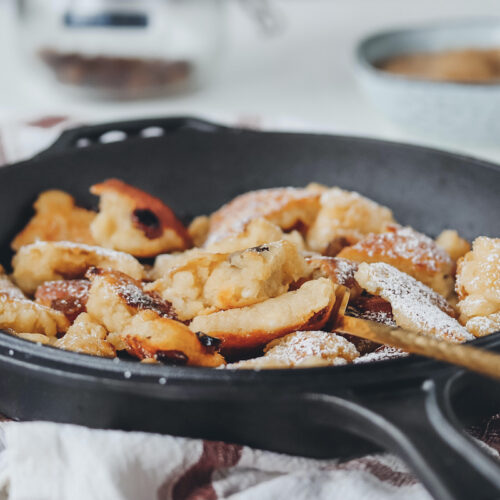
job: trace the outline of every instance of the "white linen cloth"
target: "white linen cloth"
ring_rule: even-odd
[[[134,432],[89,429],[84,427],[43,422],[15,422],[5,421],[0,423],[0,499],[19,500],[212,500],[220,498],[235,500],[336,500],[428,500],[429,495],[400,460],[389,454],[368,456],[342,463],[335,461],[319,461],[282,455],[229,444]],[[79,122],[62,117],[46,117],[23,123],[7,123],[0,127],[0,165],[26,158],[43,149],[54,140],[66,126],[75,126]],[[500,448],[500,414],[474,433],[498,455]],[[239,124],[260,125],[259,120],[246,118],[238,120]],[[277,128],[276,124],[264,124],[265,128]],[[298,128],[293,124],[284,128]]]
[[[399,460],[389,455],[368,456],[342,464],[331,461],[319,461],[260,451],[234,445],[143,433],[88,429],[84,427],[41,422],[26,423],[6,422],[2,424],[3,433],[2,472],[3,487],[10,500],[182,500],[210,500],[220,498],[235,500],[308,500],[312,499],[323,500],[388,500],[393,499],[426,500],[430,497]]]

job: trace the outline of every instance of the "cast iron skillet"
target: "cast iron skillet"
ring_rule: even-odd
[[[440,363],[417,357],[360,365],[299,370],[239,371],[146,365],[122,360],[117,362],[40,346],[0,333],[0,411],[15,419],[46,419],[98,427],[141,430],[240,443],[276,451],[320,458],[354,456],[374,449],[373,444],[396,452],[406,460],[436,499],[500,499],[500,467],[463,432],[464,426],[500,411],[500,384]],[[64,133],[50,150],[28,161],[0,169],[0,263],[10,261],[9,241],[31,216],[31,204],[40,191],[51,188],[67,189],[82,205],[93,206],[97,201],[87,192],[90,185],[109,177],[118,177],[163,198],[183,219],[213,210],[234,196],[249,189],[287,185],[301,186],[313,181],[354,189],[393,208],[398,220],[433,235],[446,227],[456,228],[466,237],[500,235],[500,168],[480,161],[433,150],[366,139],[335,136],[254,132],[227,128],[190,118],[168,118],[85,127]],[[109,129],[125,132],[128,140],[110,144],[100,144],[100,139]],[[500,350],[500,333],[473,342],[480,346]],[[162,130],[162,137],[144,138],[144,128],[152,133]]]

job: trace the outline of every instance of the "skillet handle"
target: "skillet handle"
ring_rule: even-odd
[[[360,405],[334,396],[320,395],[308,395],[311,412],[310,417],[322,425],[335,426],[335,419],[342,419],[342,427],[379,445],[399,455],[414,472],[435,499],[444,500],[487,500],[500,499],[500,466],[466,435],[447,410],[443,411],[438,402],[436,383],[430,379],[421,385],[403,389],[395,389],[382,395],[377,391],[377,395],[365,394],[358,396]]]
[[[43,156],[102,143],[123,141],[132,138],[156,137],[186,130],[192,130],[201,132],[234,131],[238,130],[193,117],[161,117],[155,118],[106,123],[88,126],[84,126],[66,130],[60,136],[49,148],[42,152],[37,156]]]

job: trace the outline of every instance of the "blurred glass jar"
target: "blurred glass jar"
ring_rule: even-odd
[[[44,72],[67,88],[96,97],[122,99],[144,98],[174,93],[191,89],[200,86],[211,74],[218,62],[224,36],[224,6],[222,0],[18,0],[18,8],[20,43],[32,66]]]

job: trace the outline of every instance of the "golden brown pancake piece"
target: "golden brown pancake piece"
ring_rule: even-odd
[[[274,188],[248,192],[237,197],[212,214],[210,218],[210,227],[205,246],[213,244],[229,236],[241,232],[251,219],[264,218],[286,231],[298,228],[306,228],[310,226],[316,217],[319,207],[320,190],[313,188]]]
[[[456,290],[459,297],[458,307],[460,314],[460,321],[476,336],[483,336],[500,330],[500,238],[479,237],[473,243],[472,251],[468,252],[458,263],[456,286]]]
[[[218,366],[224,363],[222,356],[217,352],[218,342],[210,344],[204,336],[196,334],[182,323],[175,320],[176,315],[172,305],[153,292],[144,292],[141,283],[119,272],[93,268],[86,274],[92,283],[87,304],[87,311],[92,318],[106,327],[110,334],[107,339],[118,349],[125,349],[131,354],[142,359],[150,359],[165,363],[207,366]]]
[[[440,339],[452,342],[463,342],[475,338],[452,317],[445,312],[451,309],[444,298],[428,287],[414,278],[383,262],[369,264],[361,263],[355,276],[356,281],[367,291],[372,294],[377,295],[390,302],[394,319],[397,325],[408,330],[418,333],[435,336]]]
[[[355,192],[346,191],[339,188],[333,188],[323,192],[320,199],[321,207],[317,217],[307,234],[307,245],[311,250],[324,253],[328,250],[331,256],[335,247],[342,247],[338,244],[345,240],[351,244],[355,243],[370,233],[377,233],[385,231],[388,225],[395,223],[391,210]]]
[[[144,271],[142,266],[135,258],[128,254],[100,247],[66,242],[38,242],[27,246],[22,247],[13,259],[13,277],[15,282],[25,293],[33,294],[40,285],[48,281],[64,280],[82,278],[90,267],[94,266],[115,269],[123,272],[136,279],[142,279]]]
[[[371,234],[353,246],[344,248],[337,256],[357,262],[373,263],[378,262],[384,262],[412,276],[445,297],[449,297],[453,290],[453,280],[455,265],[451,258],[446,251],[437,245],[435,241],[409,227],[392,226],[388,232],[377,234]]]
[[[272,341],[264,348],[265,356],[242,361],[228,365],[227,368],[234,369],[273,369],[306,368],[328,366],[338,366],[351,363],[360,355],[354,345],[344,338],[334,333],[319,331],[298,331]]]
[[[274,339],[298,330],[314,330],[321,329],[329,319],[335,299],[334,285],[329,279],[322,278],[304,283],[299,289],[253,305],[236,309],[232,309],[195,317],[190,324],[191,331],[201,331],[213,337],[221,339],[223,350],[229,350],[252,349],[263,345]]]
[[[69,241],[91,245],[96,244],[90,232],[90,226],[97,213],[76,206],[74,198],[65,192],[56,190],[42,192],[34,204],[35,214],[26,226],[15,238],[10,245],[15,252],[23,246],[39,241]]]
[[[111,179],[91,187],[91,193],[100,196],[100,211],[91,226],[92,236],[102,246],[129,253],[138,257],[153,257],[159,254],[175,250],[182,250],[191,246],[191,239],[186,229],[178,219],[170,208],[159,199],[139,189],[129,185],[117,179]]]
[[[71,323],[82,313],[86,312],[86,306],[90,284],[89,280],[65,280],[63,281],[55,281],[47,282],[37,288],[35,295],[36,302],[40,304],[62,312]]]
[[[247,306],[282,294],[288,291],[289,285],[308,274],[308,269],[304,259],[293,244],[287,241],[278,241],[228,254],[217,254],[193,250],[177,256],[158,256],[155,270],[164,277],[145,287],[161,294],[163,298],[173,303],[181,319],[190,320],[195,316],[221,310]]]
[[[59,348],[76,352],[105,357],[115,357],[116,353],[115,348],[106,339],[108,333],[104,327],[95,321],[87,313],[83,313],[78,316],[73,324],[62,338],[57,340],[53,345]]]

